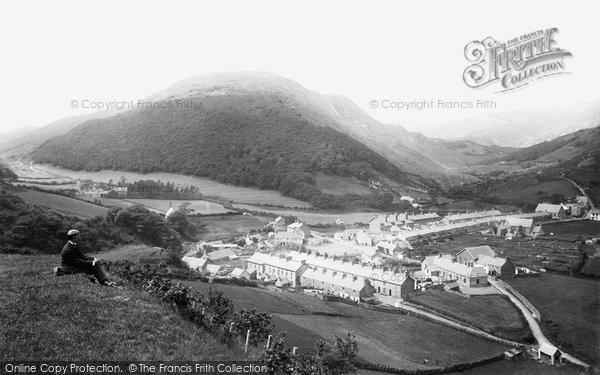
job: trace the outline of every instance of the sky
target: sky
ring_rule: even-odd
[[[0,61],[1,102],[0,132],[28,126],[43,126],[57,119],[92,111],[69,106],[72,100],[108,101],[137,100],[163,89],[180,80],[199,74],[228,71],[267,71],[287,77],[316,92],[340,94],[348,97],[379,121],[407,125],[418,122],[439,121],[484,115],[490,112],[598,99],[600,53],[597,45],[596,14],[593,2],[517,1],[490,2],[490,7],[479,1],[243,1],[25,1],[0,2],[0,39],[3,52]],[[559,46],[572,52],[573,57],[565,60],[568,74],[540,80],[523,89],[497,94],[499,86],[473,89],[463,83],[463,72],[469,64],[464,55],[464,48],[470,42],[491,36],[502,42],[536,30],[553,27],[560,29],[555,38]],[[385,102],[430,101],[458,102],[490,100],[496,104],[493,109],[401,109],[381,108]],[[380,104],[372,109],[373,99]]]

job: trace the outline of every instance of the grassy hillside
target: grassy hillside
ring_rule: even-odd
[[[0,361],[31,360],[227,360],[242,359],[245,355],[220,343],[202,329],[184,320],[170,308],[147,294],[128,289],[106,288],[91,283],[82,275],[56,277],[51,274],[51,267],[59,262],[58,256],[38,256],[0,255],[0,323],[3,333],[0,337]]]
[[[224,182],[245,186],[256,186],[263,189],[276,189],[288,195],[318,204],[323,195],[315,185],[315,174],[319,172],[324,174],[354,177],[363,180],[387,178],[398,183],[421,183],[426,180],[407,173],[358,141],[331,128],[313,125],[273,95],[241,95],[237,96],[212,96],[195,99],[193,103],[184,107],[165,105],[166,108],[135,110],[106,119],[88,121],[61,137],[46,142],[32,154],[34,160],[58,165],[66,168],[91,170],[110,169],[146,172],[163,171],[208,177]]]
[[[504,161],[545,163],[555,164],[565,167],[573,168],[578,166],[587,167],[600,165],[600,127],[596,127],[589,129],[585,129],[559,137],[555,139],[537,144],[509,154],[507,156],[497,159]]]

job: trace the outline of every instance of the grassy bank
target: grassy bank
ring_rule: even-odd
[[[82,275],[55,277],[50,271],[58,261],[58,256],[38,256],[0,255],[0,325],[2,333],[0,337],[0,360],[208,360],[241,359],[245,355],[219,343],[205,331],[182,319],[170,308],[155,298],[130,289],[105,288],[91,283]]]

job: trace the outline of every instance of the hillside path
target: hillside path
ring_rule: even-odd
[[[538,322],[534,318],[532,314],[521,301],[504,287],[503,282],[495,280],[489,276],[488,281],[501,292],[510,298],[510,299],[522,312],[525,317],[536,340],[539,347],[543,344],[554,346],[544,335]],[[590,365],[566,353],[561,349],[560,349],[565,359],[575,364],[588,368]]]
[[[588,200],[590,204],[591,209],[595,209],[595,207],[594,203],[591,199],[586,193],[582,186],[579,185],[574,181],[564,176],[561,176],[561,178],[567,181],[568,181],[576,187]]]

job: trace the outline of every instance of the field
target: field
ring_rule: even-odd
[[[482,296],[477,296],[469,298],[462,297],[455,294],[431,289],[425,292],[421,292],[409,298],[409,301],[444,313],[452,317],[465,321],[474,326],[494,334],[500,332],[507,338],[517,340],[521,340],[527,335],[528,330],[523,320],[516,309],[508,299],[498,295]]]
[[[222,215],[224,216],[190,217],[190,221],[198,225],[203,227],[199,234],[199,238],[206,241],[225,239],[244,235],[254,229],[261,229],[269,222],[269,218],[259,216],[237,215]]]
[[[527,203],[534,204],[545,200],[554,193],[562,193],[566,197],[577,195],[581,193],[569,182],[564,180],[554,180],[552,181],[544,182],[524,187],[516,186],[503,189],[496,193],[491,194],[513,204]]]
[[[193,213],[205,215],[210,214],[221,214],[231,212],[231,210],[225,208],[223,205],[203,200],[172,200],[150,199],[127,199],[128,202],[132,202],[134,204],[139,204],[154,210],[165,213],[169,208],[171,204],[174,209],[179,208],[184,203],[190,203],[186,208],[193,210]]]
[[[596,237],[600,236],[600,221],[584,220],[578,220],[576,221],[560,222],[544,224],[542,226],[543,231],[547,234],[552,233],[556,235],[579,235],[592,237],[592,236]]]
[[[51,267],[58,262],[57,256],[36,256],[0,255],[0,356],[0,361],[51,360],[90,361],[115,360],[225,360],[244,359],[244,354],[217,342],[205,331],[182,319],[166,305],[151,296],[129,289],[106,288],[89,282],[83,275],[56,277],[51,274]]]
[[[33,187],[45,190],[51,190],[49,191],[60,190],[74,190],[77,186],[73,184],[49,185],[51,184],[42,184],[31,182],[26,182],[18,181],[13,184],[16,185],[27,187]]]
[[[355,330],[359,347],[359,356],[368,361],[404,368],[425,368],[439,366],[443,366],[459,362],[470,361],[501,353],[507,348],[497,343],[412,316],[385,313],[336,302],[324,302],[314,297],[289,293],[274,292],[253,288],[185,281],[198,292],[205,293],[211,286],[221,290],[234,301],[236,308],[249,308],[256,307],[273,315],[277,330],[287,331],[290,344],[298,346],[300,350],[312,352],[315,340],[320,337],[331,340],[334,335],[342,336],[351,330]],[[424,359],[430,360],[428,365],[423,364]]]
[[[367,223],[375,216],[376,212],[361,212],[339,213],[328,213],[316,211],[292,210],[271,208],[244,204],[233,204],[233,207],[237,209],[244,209],[252,211],[262,212],[280,215],[292,215],[297,217],[302,221],[309,225],[320,224],[334,224],[339,217],[347,224],[362,223]]]
[[[538,278],[510,279],[506,281],[529,300],[541,313],[542,330],[547,337],[571,354],[576,356],[581,355],[583,359],[600,365],[600,351],[598,350],[600,342],[600,282],[598,281],[547,273]]]
[[[28,203],[51,209],[64,214],[72,215],[89,218],[97,216],[104,216],[107,211],[107,208],[89,203],[79,200],[55,194],[42,192],[33,190],[22,190],[24,191],[15,192],[15,195],[19,196]]]
[[[145,174],[121,171],[105,170],[97,172],[76,171],[64,169],[48,165],[40,165],[36,164],[32,167],[48,176],[59,177],[65,177],[75,180],[91,180],[99,182],[120,181],[121,177],[125,178],[126,182],[131,182],[139,180],[159,180],[165,182],[170,182],[176,185],[186,185],[198,187],[201,194],[208,196],[218,196],[236,202],[254,204],[268,204],[276,206],[293,207],[301,207],[299,208],[312,207],[309,203],[292,198],[283,196],[279,192],[271,190],[262,190],[255,188],[235,186],[221,183],[206,178],[166,173],[151,173]],[[12,169],[19,175],[19,169]]]

